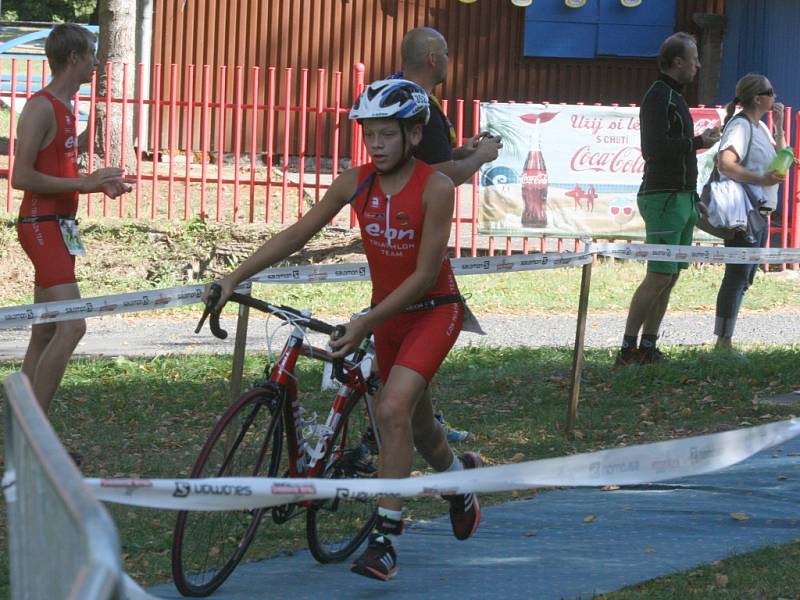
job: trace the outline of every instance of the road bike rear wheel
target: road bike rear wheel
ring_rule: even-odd
[[[314,502],[307,512],[307,537],[310,551],[316,560],[322,563],[338,562],[344,560],[358,548],[373,528],[377,517],[377,498],[349,497]],[[375,426],[364,395],[358,395],[345,411],[334,433],[324,464],[323,477],[332,479],[355,478],[372,478],[378,476],[378,445]]]
[[[190,478],[226,477],[275,476],[279,467],[283,445],[282,400],[277,391],[259,388],[243,395],[223,414],[206,441],[190,474]],[[181,594],[188,596],[207,596],[216,590],[227,578],[242,558],[254,537],[265,509],[248,510],[211,512],[187,510],[179,512],[174,530],[172,552],[172,572],[176,586]],[[216,492],[193,488],[176,490],[176,496],[183,494],[190,499],[195,494]],[[216,493],[246,494],[247,490],[234,488]]]

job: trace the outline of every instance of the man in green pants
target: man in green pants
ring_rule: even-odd
[[[636,201],[646,227],[646,242],[654,244],[691,245],[694,226],[697,220],[696,195],[697,166],[695,153],[698,149],[711,147],[720,137],[719,127],[706,129],[700,136],[694,136],[694,124],[687,104],[682,94],[684,86],[691,83],[700,67],[695,39],[682,31],[671,36],[662,43],[659,53],[660,76],[646,92],[640,108],[641,146],[645,166],[643,179]],[[681,271],[688,263],[650,261],[648,265],[646,277],[634,293],[628,314],[622,346],[616,360],[616,365],[646,364],[663,360],[663,355],[656,347],[658,332],[668,305],[670,295]],[[641,342],[637,345],[637,338],[641,328]]]

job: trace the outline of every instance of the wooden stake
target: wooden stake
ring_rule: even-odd
[[[229,392],[231,405],[241,396],[242,387],[243,371],[245,357],[249,312],[249,307],[240,303],[237,321],[235,342]]]
[[[580,383],[584,359],[584,346],[586,322],[588,310],[588,303],[591,279],[592,262],[583,265],[579,302],[578,315],[571,378],[570,401],[567,416],[565,434],[570,439],[573,435],[576,421],[580,390]]]

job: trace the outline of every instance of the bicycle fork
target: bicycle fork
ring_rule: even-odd
[[[370,373],[365,377],[362,370],[365,357],[372,354],[372,342],[369,335],[362,342],[354,354],[353,361],[356,365],[346,372],[346,379],[339,388],[338,392],[325,423],[317,428],[316,444],[312,447],[310,443],[306,442],[308,477],[318,477],[323,475],[326,464],[323,460],[329,455],[332,442],[343,415],[349,413],[348,403],[357,401],[363,396],[370,423],[374,423],[374,409],[371,395],[374,391],[372,387],[373,383],[369,377]],[[347,438],[349,431],[345,430],[340,438],[341,447],[345,449],[349,444]]]

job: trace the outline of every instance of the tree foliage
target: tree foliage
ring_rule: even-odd
[[[17,20],[51,22],[87,22],[96,10],[98,0],[2,0],[3,19],[10,20]]]

